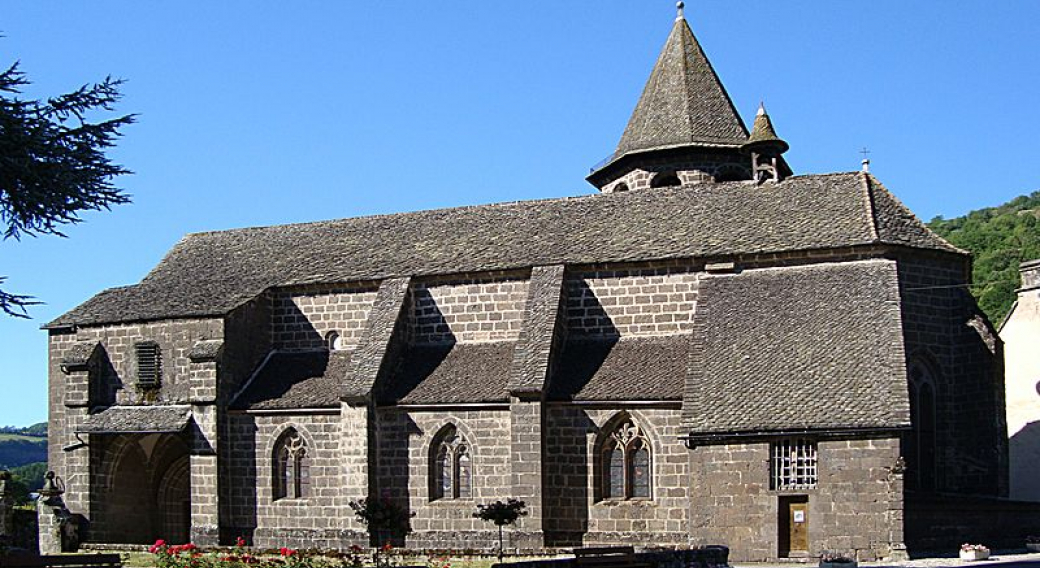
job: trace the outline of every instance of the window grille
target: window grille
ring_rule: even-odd
[[[144,386],[158,386],[161,378],[161,352],[158,344],[153,342],[142,342],[135,345],[137,364],[137,374],[138,384]]]
[[[817,448],[815,442],[805,439],[782,439],[772,444],[771,475],[771,490],[797,490],[812,489],[816,487],[818,482],[818,469]]]

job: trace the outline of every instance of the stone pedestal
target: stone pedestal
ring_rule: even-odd
[[[37,504],[39,553],[45,555],[73,551],[78,547],[78,525],[67,508],[62,497],[65,491],[63,482],[51,471],[46,473],[44,486],[40,489]]]
[[[59,496],[44,502],[42,498],[37,504],[39,539],[39,550],[42,555],[57,554],[62,552],[63,527],[64,521],[68,516],[62,514],[65,510],[64,504]]]

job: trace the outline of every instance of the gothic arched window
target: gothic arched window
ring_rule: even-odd
[[[279,438],[275,446],[273,454],[272,491],[273,500],[288,498],[304,498],[309,494],[310,484],[309,457],[305,441],[294,428],[288,428]]]
[[[431,448],[430,473],[430,486],[431,500],[446,499],[467,499],[472,497],[472,459],[469,445],[453,425],[447,425],[435,436]]]
[[[920,361],[912,361],[908,369],[909,383],[909,393],[912,428],[906,450],[907,470],[907,484],[909,488],[924,491],[933,491],[937,489],[936,423],[937,385],[934,374],[929,366]]]
[[[600,452],[602,477],[601,491],[603,499],[613,500],[634,499],[650,499],[652,493],[651,446],[649,440],[640,428],[630,419],[624,419],[605,438]]]

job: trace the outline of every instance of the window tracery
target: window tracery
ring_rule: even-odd
[[[293,428],[289,428],[281,436],[275,446],[273,460],[273,489],[272,494],[274,500],[290,498],[303,498],[308,496],[310,486],[309,457],[305,439]]]
[[[448,499],[467,499],[472,497],[472,480],[473,476],[471,452],[469,443],[461,436],[453,425],[448,425],[441,430],[435,438],[431,450],[430,484],[431,490],[431,500]]]
[[[651,467],[651,445],[645,434],[636,423],[629,419],[624,419],[606,437],[601,450],[602,470],[603,474],[602,485],[602,495],[605,500],[651,499],[652,478]]]

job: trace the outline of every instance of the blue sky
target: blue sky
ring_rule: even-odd
[[[591,193],[583,175],[613,149],[671,26],[675,4],[669,0],[614,2],[537,1],[510,2],[475,2],[29,2],[6,2],[0,20],[0,66],[18,59],[34,84],[25,95],[50,96],[111,75],[128,80],[119,110],[141,115],[111,155],[137,174],[120,180],[135,201],[112,211],[84,215],[84,223],[67,229],[68,239],[49,237],[0,243],[0,274],[8,276],[7,290],[35,295],[47,304],[33,308],[31,321],[0,318],[0,424],[26,425],[46,419],[46,336],[38,327],[105,288],[138,282],[186,232]],[[788,160],[798,174],[859,169],[859,148],[870,147],[874,173],[922,218],[956,215],[1040,189],[1032,138],[1040,83],[1039,3],[1024,0],[939,2],[802,0],[796,3],[690,0],[686,16],[746,121],[764,99],[779,134],[791,143]]]

